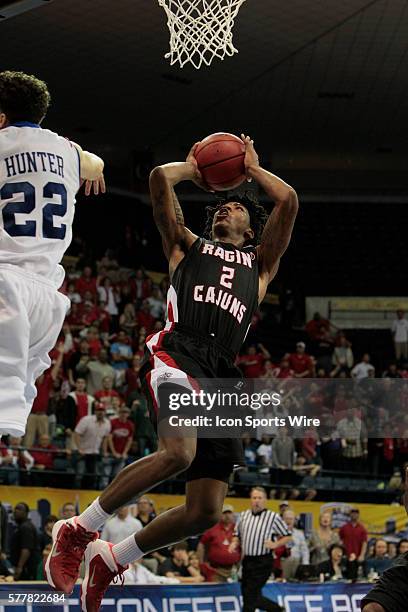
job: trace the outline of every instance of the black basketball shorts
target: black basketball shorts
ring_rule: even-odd
[[[147,340],[146,350],[141,369],[141,377],[144,391],[147,396],[151,418],[156,424],[159,405],[159,392],[161,386],[172,382],[189,387],[194,379],[227,378],[242,380],[242,373],[234,364],[234,355],[214,340],[178,323],[173,323]],[[198,438],[195,458],[185,475],[187,481],[203,478],[211,478],[227,482],[235,466],[244,465],[244,458],[242,440],[237,438]]]

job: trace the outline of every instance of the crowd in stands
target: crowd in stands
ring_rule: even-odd
[[[146,338],[163,329],[166,315],[166,295],[170,280],[164,275],[155,281],[142,269],[133,270],[121,268],[110,252],[99,262],[77,269],[75,264],[68,264],[65,284],[62,289],[71,299],[71,307],[58,342],[51,354],[52,367],[36,381],[37,395],[29,418],[24,439],[10,437],[0,442],[0,481],[7,484],[104,488],[124,465],[156,449],[156,439],[139,376]],[[408,418],[401,418],[408,401],[405,386],[398,386],[398,379],[408,378],[408,323],[403,312],[398,311],[392,330],[395,347],[395,361],[382,372],[376,372],[367,352],[357,361],[348,337],[318,313],[307,323],[301,339],[279,359],[270,357],[272,348],[262,344],[263,330],[268,323],[262,312],[255,315],[248,340],[237,362],[246,378],[257,379],[258,388],[270,392],[288,385],[284,400],[269,416],[284,417],[290,414],[306,414],[319,417],[322,426],[309,428],[301,433],[281,427],[263,427],[244,435],[247,469],[270,476],[272,495],[313,498],[316,494],[314,480],[322,470],[366,471],[390,477],[397,492],[400,486],[395,470],[401,469],[408,459]],[[369,382],[384,377],[382,393]],[[360,385],[358,395],[350,383],[369,381],[365,386]]]
[[[349,507],[347,514],[322,506],[318,524],[307,530],[301,516],[297,516],[288,502],[281,502],[279,512],[290,533],[290,539],[277,537],[273,545],[274,566],[272,578],[279,580],[359,580],[374,579],[395,563],[400,555],[408,553],[407,532],[388,531],[384,536],[370,537],[366,528],[360,519],[358,507]],[[233,505],[225,504],[219,522],[199,536],[150,554],[130,566],[125,575],[125,583],[163,584],[236,581],[240,576],[241,549],[236,537],[239,532],[240,513],[235,513]],[[62,507],[58,517],[53,515],[42,518],[36,513],[30,512],[26,503],[20,502],[13,509],[0,503],[1,536],[0,581],[29,580],[44,580],[43,564],[51,550],[53,526],[58,519],[74,517],[78,510],[73,502],[66,502]],[[118,510],[105,524],[101,530],[100,537],[115,544],[136,532],[155,519],[156,510],[152,500],[143,495],[136,503]],[[252,496],[261,494],[266,502],[266,491],[261,487],[256,487],[251,491],[249,503],[254,512]]]

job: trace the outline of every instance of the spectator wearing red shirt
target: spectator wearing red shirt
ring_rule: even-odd
[[[94,397],[86,392],[86,383],[85,379],[80,377],[75,382],[75,390],[69,393],[64,402],[61,421],[65,428],[66,440],[66,447],[70,450],[76,450],[73,433],[77,424],[85,416],[91,415],[94,401]]]
[[[308,322],[305,327],[305,330],[309,337],[313,341],[318,340],[322,332],[321,328],[323,327],[328,331],[330,331],[330,322],[326,319],[322,318],[319,312],[313,314],[313,319]]]
[[[141,390],[141,382],[139,376],[140,370],[141,358],[140,354],[134,354],[131,367],[126,370],[125,377],[125,381],[127,386],[126,393],[126,397],[127,399],[132,392]]]
[[[91,301],[85,301],[83,305],[81,319],[81,323],[83,327],[88,327],[92,325],[99,320],[99,308]]]
[[[112,398],[120,398],[119,393],[113,389],[113,378],[109,376],[105,376],[102,380],[102,389],[96,391],[94,395],[95,399],[101,402],[105,405],[107,411],[110,411],[112,407]]]
[[[98,302],[99,310],[99,320],[98,318],[100,332],[107,334],[110,332],[111,326],[111,317],[109,313],[106,309],[107,303],[102,299]]]
[[[319,441],[319,437],[314,427],[310,427],[312,428],[306,430],[304,436],[301,441],[301,454],[309,464],[316,460],[317,456],[317,446]]]
[[[153,329],[156,320],[150,312],[150,307],[148,302],[145,299],[142,304],[141,309],[137,313],[137,321],[139,328],[144,327],[148,335]]]
[[[58,377],[60,368],[63,362],[64,350],[64,346],[61,342],[58,346],[58,356],[53,366],[39,377],[35,384],[37,392],[33,402],[31,412],[28,417],[27,423],[26,434],[24,440],[24,445],[28,448],[32,447],[35,441],[37,435],[49,435],[49,423],[47,413],[50,396],[53,389],[54,382]]]
[[[273,377],[275,378],[282,379],[293,378],[295,375],[294,370],[290,367],[289,362],[289,358],[285,357],[281,360],[280,365],[273,369]]]
[[[363,524],[359,522],[359,510],[356,508],[352,508],[350,512],[350,521],[341,527],[339,534],[348,557],[354,554],[359,562],[363,562],[364,561],[367,549],[367,544],[368,536],[367,531]]]
[[[57,450],[55,446],[51,444],[49,435],[41,435],[39,438],[39,445],[31,449],[30,453],[34,460],[34,468],[41,470],[49,470],[53,469],[55,452]]]
[[[69,312],[66,318],[66,322],[70,327],[73,333],[78,332],[84,328],[84,325],[82,321],[82,312],[81,305],[75,303],[71,303],[71,307]]]
[[[259,378],[263,372],[264,368],[264,364],[266,360],[270,359],[270,354],[266,348],[260,343],[257,345],[252,345],[248,347],[246,354],[239,359],[239,365],[243,372],[244,378]]]
[[[91,327],[87,333],[87,339],[89,347],[89,354],[91,358],[95,358],[99,354],[103,347],[102,343],[100,339],[98,330],[94,327]]]
[[[137,269],[133,278],[130,279],[130,284],[132,300],[140,304],[143,300],[150,296],[151,290],[151,281],[144,273],[142,269]]]
[[[39,438],[39,445],[30,450],[30,454],[34,460],[34,465],[32,469],[33,481],[33,486],[50,486],[52,475],[46,474],[41,474],[35,473],[49,470],[53,470],[54,464],[55,454],[57,450],[55,446],[51,444],[49,435],[41,435]]]
[[[294,372],[296,378],[313,377],[313,363],[310,355],[306,354],[305,350],[306,346],[304,342],[298,342],[296,345],[296,353],[291,353],[289,356],[289,366]]]
[[[235,548],[231,551],[231,546],[234,536],[235,521],[234,518],[234,510],[232,506],[227,504],[223,507],[221,520],[214,526],[205,532],[202,536],[198,545],[197,552],[200,562],[200,567],[208,582],[227,582],[230,578],[235,565],[239,563],[241,555],[240,548]]]
[[[261,379],[266,379],[275,378],[274,373],[275,369],[276,369],[274,365],[270,359],[266,359],[264,363],[263,373],[260,376]]]
[[[69,393],[66,401],[67,403],[67,412],[71,414],[71,418],[72,420],[69,425],[69,428],[72,432],[82,417],[92,414],[92,405],[94,401],[94,397],[86,392],[86,382],[84,378],[78,378],[75,382],[75,390]]]
[[[92,276],[92,270],[90,266],[85,266],[82,273],[81,277],[77,280],[76,285],[76,289],[78,293],[83,297],[87,291],[91,292],[95,298],[97,294],[97,289],[96,278]]]
[[[128,457],[128,453],[133,441],[134,429],[134,424],[129,420],[130,410],[127,406],[123,405],[119,407],[117,418],[113,418],[110,422],[111,426],[111,433],[108,435],[107,446],[108,451],[103,460],[104,468],[104,487],[110,482],[124,466]]]

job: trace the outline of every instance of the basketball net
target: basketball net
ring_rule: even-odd
[[[164,56],[170,59],[170,65],[177,63],[182,67],[189,62],[198,70],[204,62],[208,67],[215,57],[223,60],[226,55],[231,56],[239,51],[232,44],[232,29],[234,25],[234,20],[241,6],[245,0],[158,0],[159,4],[165,10],[167,17],[167,23],[170,34],[170,51]]]

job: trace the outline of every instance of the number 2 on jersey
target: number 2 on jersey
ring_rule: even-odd
[[[220,284],[225,287],[229,289],[232,289],[232,282],[231,282],[234,277],[235,273],[235,269],[227,266],[223,266],[222,268],[222,272],[220,280]]]
[[[12,237],[25,236],[35,237],[36,233],[36,221],[32,220],[28,220],[17,224],[16,215],[29,214],[34,211],[36,204],[36,194],[35,187],[30,183],[25,181],[16,183],[6,183],[0,190],[0,200],[10,199],[15,194],[21,194],[24,198],[18,201],[10,202],[2,210],[4,229]],[[64,240],[66,231],[66,225],[62,223],[60,227],[53,226],[53,218],[57,216],[62,217],[66,214],[67,208],[67,192],[65,186],[61,183],[48,182],[44,187],[42,195],[44,199],[52,198],[56,195],[60,196],[60,203],[47,203],[42,210],[42,237],[52,239],[57,239]]]

